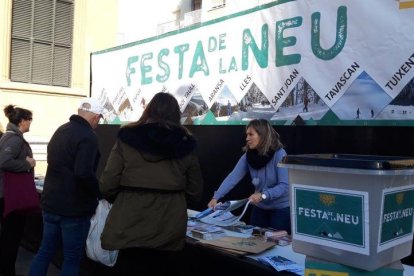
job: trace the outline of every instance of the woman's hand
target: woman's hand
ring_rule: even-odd
[[[213,209],[213,211],[218,203],[217,200],[213,198],[213,200],[212,198],[208,204],[208,207]]]
[[[26,157],[26,161],[30,164],[31,168],[35,167],[36,166],[36,162],[35,159],[28,156]]]
[[[252,204],[256,204],[260,202],[262,199],[261,194],[262,193],[258,192],[253,194],[249,197],[249,199]]]

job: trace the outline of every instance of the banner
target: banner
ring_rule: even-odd
[[[179,102],[183,124],[245,124],[253,118],[264,118],[276,125],[306,124],[311,125],[414,125],[414,19],[414,1],[376,0],[309,0],[305,1],[279,0],[231,15],[195,25],[159,36],[93,53],[91,58],[92,64],[92,96],[99,98],[106,105],[105,123],[120,123],[137,120],[154,94],[161,91],[173,94]]]

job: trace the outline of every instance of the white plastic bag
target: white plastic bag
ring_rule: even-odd
[[[100,237],[102,232],[109,212],[111,207],[111,204],[105,200],[100,200],[98,205],[96,211],[95,215],[91,219],[91,224],[88,235],[86,243],[86,253],[89,258],[93,260],[101,263],[108,266],[114,266],[116,262],[118,254],[118,250],[108,250],[102,249],[101,245],[101,241]]]

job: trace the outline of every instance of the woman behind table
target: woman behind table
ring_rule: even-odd
[[[224,180],[207,206],[215,208],[219,200],[225,196],[232,188],[236,186],[249,171],[255,191],[249,198],[253,206],[250,224],[261,227],[269,227],[280,230],[286,230],[289,234],[291,229],[290,218],[289,195],[288,174],[287,169],[277,167],[278,163],[286,154],[280,139],[279,135],[265,119],[250,121],[246,128],[246,145],[244,148],[245,153],[241,157],[233,170]]]
[[[196,142],[192,135],[180,124],[180,112],[177,100],[171,95],[167,93],[157,93],[145,109],[142,116],[138,121],[121,128],[100,180],[100,187],[103,197],[113,203],[101,237],[103,249],[120,249],[118,259],[123,275],[174,275],[174,267],[185,266],[179,261],[177,252],[183,249],[185,242],[187,219],[187,204],[186,199],[198,200],[201,196],[202,190],[202,179],[198,159],[194,152],[196,146]]]
[[[32,120],[32,111],[25,109],[9,105],[4,108],[4,112],[9,121],[6,128],[6,132],[2,136],[0,140],[0,219],[1,223],[0,242],[0,275],[7,276],[12,276],[16,275],[15,266],[19,245],[23,234],[26,218],[25,214],[17,211],[13,211],[3,218],[4,205],[3,190],[3,180],[2,171],[21,172],[25,172],[30,171],[34,174],[35,161],[33,157],[32,151],[29,145],[23,137],[23,134],[29,131]]]

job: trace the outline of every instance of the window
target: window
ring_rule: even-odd
[[[192,3],[192,10],[197,10],[201,9],[202,4],[202,0],[193,0]]]
[[[12,15],[12,31],[11,44],[10,77],[11,81],[58,86],[70,87],[71,79],[72,40],[74,9],[74,0],[13,0]]]

